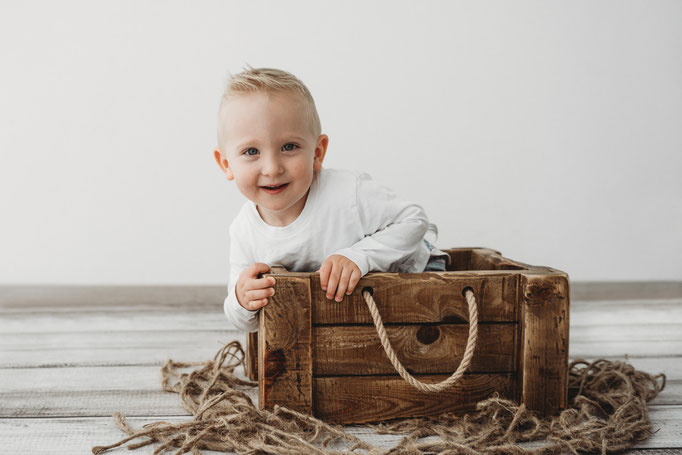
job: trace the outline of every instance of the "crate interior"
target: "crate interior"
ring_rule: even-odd
[[[503,257],[495,251],[482,248],[457,248],[453,249],[445,250],[449,255],[451,260],[449,265],[446,268],[447,271],[470,271],[493,270],[527,270],[525,266]]]

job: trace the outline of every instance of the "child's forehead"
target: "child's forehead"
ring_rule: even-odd
[[[254,128],[263,127],[293,129],[308,128],[308,117],[304,102],[298,95],[283,92],[279,93],[253,92],[252,93],[233,95],[227,100],[221,113],[223,126],[234,134],[240,132],[247,133]]]

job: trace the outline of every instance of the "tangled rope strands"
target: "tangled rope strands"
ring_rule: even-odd
[[[385,330],[382,319],[380,315],[372,294],[367,290],[363,290],[362,294],[367,304],[375,325],[381,343],[387,356],[394,367],[401,377],[409,384],[421,391],[426,392],[440,392],[456,384],[463,376],[465,371],[469,366],[476,347],[478,330],[478,313],[475,298],[472,290],[468,287],[463,291],[468,304],[469,317],[470,321],[469,334],[463,358],[455,372],[448,378],[437,384],[429,384],[421,382],[412,376],[404,367],[397,357],[391,345]]]
[[[130,435],[118,442],[107,446],[92,447],[93,454],[99,454],[137,439],[145,439],[128,445],[128,449],[135,449],[157,442],[162,444],[155,449],[154,454],[168,453],[172,448],[177,448],[174,454],[192,453],[201,454],[200,450],[206,450],[247,453],[299,454],[303,453],[324,454],[344,453],[325,449],[332,441],[343,440],[352,444],[351,452],[359,448],[371,453],[372,446],[352,435],[312,417],[283,407],[275,406],[273,410],[258,410],[249,396],[236,387],[257,387],[257,383],[236,378],[234,369],[244,363],[244,351],[239,341],[232,341],[219,350],[213,360],[201,363],[185,363],[168,360],[162,368],[162,385],[165,391],[178,393],[185,409],[194,415],[193,421],[179,424],[160,422],[149,424],[138,430],[132,429],[118,412],[113,416],[118,427]],[[190,373],[180,373],[179,369],[200,366]]]
[[[569,364],[569,393],[570,407],[556,416],[541,420],[522,405],[494,396],[477,404],[477,413],[469,414],[459,418],[451,414],[444,414],[435,419],[412,419],[400,422],[372,426],[379,434],[409,434],[407,440],[402,441],[405,453],[422,453],[427,450],[437,453],[496,454],[527,454],[540,455],[566,453],[615,453],[631,448],[635,443],[647,439],[652,432],[648,415],[647,402],[652,400],[664,389],[666,380],[664,373],[654,376],[648,373],[635,370],[633,366],[624,362],[600,359],[590,363],[580,359]],[[428,444],[415,442],[413,435],[426,436],[441,436],[442,441]],[[518,442],[547,441],[544,446],[531,449],[520,447]],[[449,439],[441,435],[444,429]],[[658,378],[662,378],[662,384],[658,385]]]
[[[239,387],[255,387],[255,383],[237,378],[234,374],[235,368],[244,363],[244,352],[238,341],[233,341],[222,348],[213,359],[203,363],[184,363],[168,360],[162,369],[163,389],[180,394],[183,405],[194,417],[190,422],[181,423],[155,422],[136,430],[130,427],[119,413],[114,415],[116,425],[130,436],[110,445],[93,447],[92,453],[99,454],[130,442],[128,449],[135,449],[154,443],[160,443],[153,454],[202,454],[201,450],[236,452],[240,454],[357,454],[382,455],[435,453],[480,455],[505,454],[544,455],[564,453],[613,453],[622,451],[645,439],[652,433],[646,404],[665,388],[665,374],[654,375],[636,370],[628,363],[600,359],[591,363],[581,360],[572,362],[569,367],[569,407],[559,415],[541,420],[524,406],[495,396],[478,403],[476,412],[460,417],[447,412],[436,418],[417,418],[369,426],[380,434],[406,434],[397,445],[389,449],[373,446],[342,430],[310,416],[277,406],[272,410],[259,410]],[[542,442],[532,447],[523,447],[518,444],[533,441]],[[188,374],[177,370],[194,366],[198,368]],[[343,449],[334,449],[329,446],[338,443],[346,444]]]

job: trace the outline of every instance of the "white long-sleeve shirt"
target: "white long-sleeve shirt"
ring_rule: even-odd
[[[323,168],[314,175],[305,206],[296,220],[284,227],[272,226],[264,222],[252,201],[247,200],[230,226],[230,278],[224,308],[226,316],[237,329],[251,332],[257,330],[259,310],[247,310],[238,303],[235,293],[235,285],[241,272],[254,262],[261,262],[273,266],[284,266],[288,271],[313,272],[318,270],[326,258],[333,254],[343,255],[354,262],[360,269],[363,277],[370,271],[381,271],[411,273],[422,272],[431,255],[423,239],[436,244],[437,226],[430,224],[423,207],[398,198],[392,190],[373,181],[368,174],[353,171]]]

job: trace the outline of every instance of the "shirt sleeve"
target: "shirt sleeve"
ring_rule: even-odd
[[[368,174],[364,173],[358,176],[356,188],[356,202],[360,221],[365,237],[350,247],[339,250],[335,254],[343,255],[353,261],[360,269],[363,276],[372,271],[389,271],[392,264],[399,263],[413,255],[421,245],[425,234],[429,226],[428,218],[423,208],[419,205],[411,203],[401,199],[390,189],[377,183]]]
[[[235,291],[235,286],[239,276],[252,262],[245,250],[243,241],[235,233],[234,225],[230,225],[230,277],[228,287],[228,295],[224,302],[224,311],[227,318],[237,330],[252,332],[257,331],[258,327],[258,310],[249,310],[241,306],[237,299]]]

